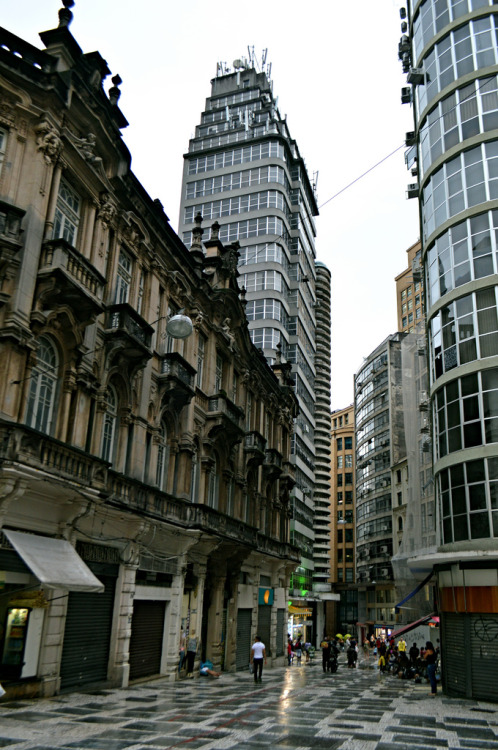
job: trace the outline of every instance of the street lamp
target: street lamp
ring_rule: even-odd
[[[189,316],[184,315],[184,308],[168,319],[166,326],[166,331],[169,336],[176,339],[184,339],[191,335],[193,331],[193,323]]]

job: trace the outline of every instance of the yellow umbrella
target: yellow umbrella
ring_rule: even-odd
[[[338,633],[337,635],[336,633],[336,638],[341,639],[343,638],[342,634]]]
[[[351,634],[345,634],[344,637],[344,639],[348,639],[352,637]]]

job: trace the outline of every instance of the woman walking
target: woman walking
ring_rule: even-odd
[[[431,687],[431,697],[436,697],[437,693],[436,668],[437,664],[437,656],[433,645],[431,642],[427,642],[424,657],[427,667],[427,675],[429,679]]]

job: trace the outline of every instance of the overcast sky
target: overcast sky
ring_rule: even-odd
[[[247,55],[247,45],[253,46],[258,59],[266,48],[280,113],[286,116],[291,135],[296,140],[311,176],[318,171],[317,259],[325,263],[332,272],[332,409],[343,408],[353,401],[353,376],[370,352],[397,327],[394,277],[406,267],[406,249],[419,238],[416,200],[405,200],[406,183],[415,181],[404,166],[404,135],[413,128],[411,105],[400,105],[400,89],[406,83],[396,54],[400,35],[399,0],[311,0],[255,0],[251,3],[214,3],[204,0],[76,0],[71,31],[84,52],[99,51],[113,73],[122,77],[120,107],[130,124],[122,133],[133,157],[132,168],[152,198],[160,198],[173,227],[177,231],[183,158],[209,93],[218,60],[231,65],[233,60]],[[2,26],[42,49],[38,32],[57,26],[60,0],[0,0]],[[333,200],[329,199],[397,148],[397,152]],[[109,77],[105,83],[106,91],[112,85]]]

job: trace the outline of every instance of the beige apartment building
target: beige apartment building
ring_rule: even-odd
[[[397,330],[401,332],[410,333],[414,332],[418,326],[424,323],[424,304],[423,279],[421,261],[421,243],[418,241],[407,249],[407,268],[395,278],[396,286],[397,314]]]
[[[355,432],[354,406],[351,405],[341,410],[334,411],[331,416],[331,477],[330,481],[331,513],[330,538],[331,580],[334,592],[340,595],[340,602],[328,602],[327,611],[326,628],[329,636],[338,632],[356,634],[357,601],[355,566],[355,462],[354,436]]]
[[[58,27],[40,34],[46,49],[39,49],[3,29],[0,33],[0,142],[4,161],[0,165],[0,552],[0,679],[9,697],[47,695],[92,685],[125,686],[132,680],[160,674],[174,680],[186,673],[179,669],[179,648],[189,634],[197,637],[196,675],[201,657],[226,670],[247,669],[252,638],[258,631],[266,645],[269,665],[285,663],[288,581],[299,560],[298,550],[290,544],[290,492],[294,484],[290,445],[297,405],[288,365],[278,355],[272,367],[250,341],[244,290],[237,284],[238,243],[223,245],[215,221],[204,244],[200,217],[196,217],[190,251],[172,229],[160,201],[151,198],[130,169],[131,157],[120,135],[127,122],[118,105],[121,80],[116,74],[106,94],[107,64],[98,52],[83,53],[70,31],[71,10],[61,8]]]

